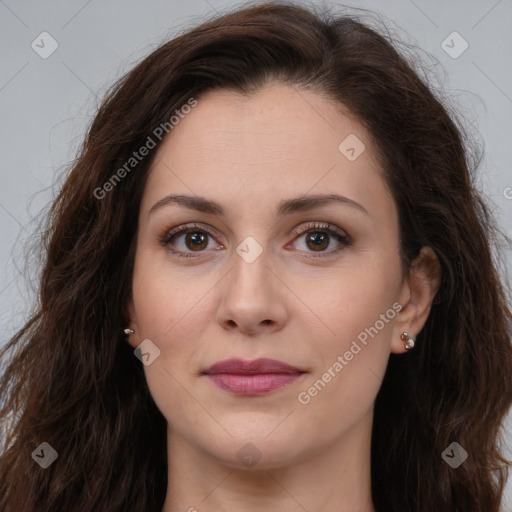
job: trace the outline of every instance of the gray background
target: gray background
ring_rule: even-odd
[[[0,83],[0,115],[2,130],[0,141],[1,168],[0,173],[0,344],[4,343],[22,324],[34,300],[32,274],[25,273],[24,242],[30,241],[35,226],[33,220],[58,190],[57,178],[72,159],[102,94],[111,83],[164,40],[214,14],[240,4],[232,0],[120,1],[109,0],[29,1],[0,0],[0,33],[2,61]],[[512,30],[512,0],[435,1],[407,0],[344,2],[345,6],[369,9],[380,14],[391,31],[402,40],[418,47],[430,71],[430,82],[443,90],[447,99],[464,117],[467,125],[479,139],[485,150],[478,181],[480,189],[485,193],[503,230],[512,236],[512,173],[509,160],[512,108]],[[41,32],[48,32],[58,43],[58,49],[44,60],[31,46],[33,41],[40,42]],[[504,245],[505,264],[502,272],[512,274],[512,247]],[[504,510],[512,511],[512,482],[509,482]],[[446,38],[456,30],[468,44],[468,49],[454,59],[465,43],[456,37]],[[507,440],[510,446],[512,419],[511,414],[506,424]],[[315,2],[343,10],[340,2]]]

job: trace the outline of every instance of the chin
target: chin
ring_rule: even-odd
[[[208,452],[215,458],[227,466],[234,469],[261,470],[275,469],[299,462],[309,452],[315,447],[301,447],[296,440],[303,439],[289,429],[278,427],[281,417],[278,421],[271,421],[239,423],[236,430],[229,428],[224,424],[233,437],[225,432],[222,436],[203,435],[200,444],[204,450]]]

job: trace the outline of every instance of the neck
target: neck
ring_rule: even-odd
[[[344,433],[343,437],[323,450],[310,455],[302,454],[286,465],[275,463],[263,468],[238,469],[191,445],[175,432],[168,431],[168,450],[169,472],[167,496],[162,512],[215,512],[233,510],[240,512],[254,512],[266,509],[282,512],[355,512],[375,512],[371,497],[370,452],[372,414],[363,424],[359,423],[352,431]]]

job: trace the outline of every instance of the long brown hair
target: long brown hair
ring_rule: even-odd
[[[509,465],[500,453],[500,426],[512,400],[511,315],[493,251],[500,233],[473,181],[476,162],[471,160],[464,133],[416,71],[385,37],[353,16],[334,16],[291,4],[272,2],[243,8],[208,21],[159,47],[113,86],[100,107],[67,178],[51,208],[41,237],[45,256],[36,311],[1,352],[6,367],[0,383],[3,448],[0,458],[0,509],[4,512],[122,512],[161,511],[167,488],[166,422],[148,391],[141,365],[121,332],[126,323],[125,305],[130,294],[138,213],[144,185],[156,151],[152,151],[119,180],[111,180],[153,132],[186,103],[211,89],[226,89],[250,95],[272,78],[294,87],[306,87],[339,101],[368,128],[379,155],[384,176],[398,206],[403,267],[407,270],[422,246],[431,246],[441,263],[442,281],[424,329],[418,334],[417,349],[403,356],[392,355],[376,401],[372,442],[372,497],[378,512],[498,512]],[[58,459],[44,470],[32,460],[31,453],[44,441],[57,451]],[[454,470],[440,455],[454,441],[468,453],[467,461]]]

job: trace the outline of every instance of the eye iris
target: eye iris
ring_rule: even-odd
[[[205,248],[207,244],[207,239],[205,234],[197,232],[194,232],[186,234],[186,242],[187,248],[194,250],[200,250]],[[188,245],[191,240],[192,242],[192,246]]]
[[[311,242],[314,244],[313,247],[315,250],[320,249],[325,249],[328,245],[328,240],[329,238],[327,234],[322,232],[311,232],[307,237],[307,243]]]

